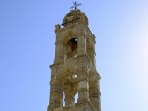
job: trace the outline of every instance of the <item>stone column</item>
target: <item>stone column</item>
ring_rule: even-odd
[[[54,109],[57,108],[64,106],[63,105],[63,91],[61,85],[57,83],[54,81],[52,81],[50,87],[50,101],[48,111],[49,109],[49,111]]]
[[[86,53],[88,53],[91,60],[94,66],[95,65],[97,64],[94,62],[96,62],[95,58],[96,54],[95,49],[95,42],[96,44],[95,40],[95,36],[93,35],[88,37],[90,38],[88,44],[87,43],[88,46],[88,52]]]
[[[78,39],[78,55],[85,54],[86,52],[86,40],[85,36],[80,36]]]
[[[100,87],[98,81],[92,81],[94,82],[90,82],[89,85],[90,85],[89,90],[89,97],[91,102],[96,110],[97,111],[101,111],[101,103],[100,98],[101,94],[100,91]]]
[[[84,81],[80,81],[78,84],[78,103],[85,102],[85,101],[89,101],[89,86],[87,81],[85,79]]]
[[[72,91],[72,87],[73,88],[69,82],[69,86],[68,84],[64,89],[65,97],[64,102],[65,100],[65,106],[73,106],[75,103],[75,99],[74,95]]]
[[[64,56],[63,52],[64,54],[63,49],[63,41],[61,40],[57,40],[55,44],[56,44],[55,54],[55,58],[54,63],[59,63],[64,61]]]
[[[71,92],[66,92],[65,95],[65,100],[64,98],[65,104],[65,106],[73,106],[75,103],[75,99],[73,95],[72,96]]]

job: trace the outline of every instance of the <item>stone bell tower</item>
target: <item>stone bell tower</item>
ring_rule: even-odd
[[[95,52],[95,35],[91,33],[91,32],[88,26],[88,20],[85,14],[78,9],[76,7],[73,11],[72,9],[69,13],[67,13],[63,20],[62,26],[58,24],[55,27],[56,40],[55,44],[56,46],[54,63],[50,66],[51,70],[50,92],[49,106],[48,107],[47,111],[101,111],[100,94],[100,88],[99,84],[100,76],[96,69],[95,58],[96,53]],[[74,96],[78,93],[78,97]],[[74,101],[77,97],[77,102]]]

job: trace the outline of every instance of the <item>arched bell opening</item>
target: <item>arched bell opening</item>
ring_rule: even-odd
[[[73,38],[69,40],[66,45],[66,59],[68,59],[73,57],[77,57],[77,53],[78,43],[78,39],[77,38]]]
[[[70,86],[65,89],[64,88],[63,97],[63,106],[74,106],[75,104],[76,102],[77,104],[78,94],[77,86],[73,87],[73,86],[74,85]]]
[[[65,65],[57,72],[58,74],[56,77],[57,80],[60,81],[61,87],[63,90],[63,96],[62,101],[63,99],[63,104],[61,105],[66,106],[74,106],[75,104],[76,103],[77,103],[78,96],[77,91],[78,93],[78,84],[80,76],[78,71],[77,70],[78,67],[76,67],[75,62],[71,62],[73,63],[65,63]]]
[[[62,87],[63,85],[63,106],[74,106],[77,101],[78,95],[77,96],[78,89],[78,85],[77,78],[78,80],[78,75],[74,73],[68,73],[70,74],[66,74],[65,78],[64,76],[62,83],[63,83]]]
[[[78,84],[76,83],[70,83],[69,81],[65,81],[67,82],[64,82],[63,93],[64,97],[63,95],[63,105],[66,106],[74,106],[77,101],[77,99],[76,95],[78,91]]]

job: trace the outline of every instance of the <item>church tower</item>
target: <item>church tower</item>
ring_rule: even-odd
[[[85,14],[75,7],[73,7],[75,8],[65,15],[62,25],[55,25],[56,42],[55,43],[56,47],[55,52],[55,56],[54,63],[50,66],[51,70],[50,92],[49,106],[48,107],[47,111],[101,111],[100,92],[100,88],[99,84],[100,76],[96,69],[95,56],[96,56],[95,49],[95,36],[90,30],[88,26],[88,19]]]

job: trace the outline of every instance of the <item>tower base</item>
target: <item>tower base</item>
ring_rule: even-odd
[[[53,110],[48,110],[51,111],[96,111],[91,102],[89,101],[86,102],[85,100],[85,102],[77,103],[73,106],[68,106],[57,108]]]

